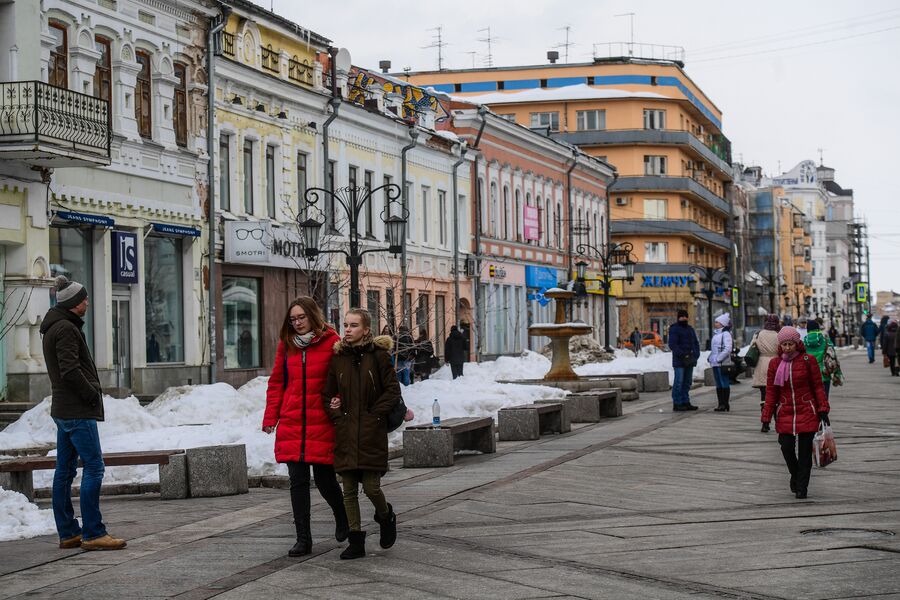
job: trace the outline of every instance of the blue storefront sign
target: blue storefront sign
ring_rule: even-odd
[[[642,275],[643,279],[641,287],[686,287],[694,277],[689,275],[675,275],[671,276],[651,275]]]
[[[56,211],[54,214],[56,218],[60,219],[68,223],[77,224],[91,225],[110,228],[115,226],[115,221],[111,218],[102,216],[76,212],[72,211]]]
[[[112,231],[112,274],[111,279],[112,283],[127,284],[138,284],[137,236],[135,233],[116,231]]]
[[[200,230],[196,228],[184,226],[160,223],[152,223],[152,225],[154,232],[166,235],[185,237],[200,237]]]
[[[531,288],[539,289],[543,288],[548,289],[553,288],[558,286],[558,273],[556,269],[551,267],[525,266],[525,275],[526,287]]]

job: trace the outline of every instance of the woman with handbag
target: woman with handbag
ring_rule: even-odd
[[[769,314],[766,318],[763,329],[758,332],[754,338],[748,356],[752,353],[754,346],[757,350],[758,356],[753,373],[752,386],[760,390],[760,408],[761,414],[764,406],[766,394],[767,372],[770,361],[778,354],[778,332],[780,328],[780,320],[776,314]],[[770,432],[770,424],[767,420],[762,423],[761,432]]]
[[[321,403],[321,395],[332,358],[332,348],[340,337],[326,324],[320,308],[311,297],[299,297],[290,304],[282,325],[273,368],[268,384],[266,406],[262,427],[267,434],[275,433],[275,457],[278,462],[287,464],[290,480],[290,494],[296,532],[296,544],[288,551],[289,556],[301,556],[311,553],[312,543],[310,524],[310,467],[312,468],[315,485],[332,510],[335,518],[335,539],[342,542],[349,536],[349,527],[340,489],[334,470],[334,428]]]
[[[819,427],[820,421],[829,424],[828,415],[830,408],[825,392],[820,371],[815,358],[807,354],[798,331],[792,327],[784,327],[778,332],[779,354],[771,360],[767,372],[766,399],[761,419],[764,424],[774,416],[776,429],[782,453],[790,474],[790,488],[798,499],[806,499],[812,464],[813,438]]]
[[[710,348],[709,363],[713,370],[715,381],[718,404],[714,411],[719,412],[728,412],[730,408],[730,379],[726,368],[732,364],[731,356],[733,344],[733,339],[731,334],[730,315],[726,312],[715,319],[715,332],[712,338]]]
[[[391,364],[389,353],[393,345],[391,338],[385,336],[373,337],[371,333],[371,317],[367,310],[352,309],[345,315],[343,340],[334,345],[334,357],[331,363],[321,400],[335,425],[336,437],[334,465],[342,480],[344,491],[344,503],[350,527],[349,546],[339,556],[343,559],[364,558],[366,531],[362,531],[358,492],[361,483],[365,494],[375,507],[375,520],[380,526],[380,547],[387,549],[394,544],[396,537],[396,515],[382,492],[380,481],[388,466],[388,417],[402,400],[399,382]]]
[[[890,370],[891,376],[898,376],[900,373],[897,363],[898,362],[897,351],[898,325],[897,321],[890,321],[886,327],[885,332],[882,337],[882,351],[885,358],[886,365]]]

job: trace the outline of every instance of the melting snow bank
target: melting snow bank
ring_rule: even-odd
[[[6,490],[0,487],[0,541],[6,541],[29,538],[56,533],[52,509],[40,509],[34,504],[28,501],[24,495],[14,491]]]

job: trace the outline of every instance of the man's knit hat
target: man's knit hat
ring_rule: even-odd
[[[784,342],[791,341],[798,343],[802,342],[800,334],[797,329],[791,326],[784,326],[778,333],[778,343],[780,344]]]
[[[688,318],[688,311],[684,309],[678,309],[677,312],[677,318]]]
[[[88,297],[87,291],[82,284],[69,280],[63,276],[56,277],[56,294],[57,306],[66,309],[73,309]]]
[[[816,319],[809,319],[807,323],[807,329],[809,332],[821,330],[821,326]]]

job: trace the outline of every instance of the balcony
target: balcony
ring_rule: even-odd
[[[33,166],[48,168],[105,165],[110,164],[110,150],[111,132],[109,120],[109,103],[105,100],[54,86],[38,81],[0,83],[0,159],[22,161]]]
[[[690,194],[722,213],[730,216],[731,210],[729,204],[722,198],[708,189],[698,182],[688,177],[674,177],[654,175],[650,176],[627,176],[616,179],[609,189],[609,195],[642,191],[651,192],[675,192],[685,194]]]
[[[709,145],[688,130],[626,129],[624,130],[603,130],[581,131],[553,134],[552,137],[580,146],[631,145],[686,145],[717,169],[722,177],[727,181],[732,181],[732,176],[730,162],[730,143],[723,137],[723,143]]]
[[[730,239],[723,235],[705,228],[694,221],[686,220],[670,220],[636,219],[632,220],[611,220],[610,225],[610,235],[632,235],[636,234],[657,235],[682,235],[691,236],[727,251],[731,251],[732,243]]]

